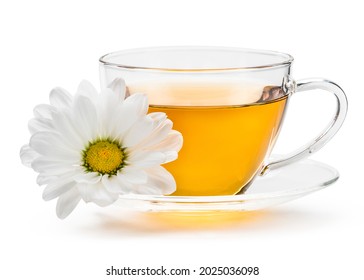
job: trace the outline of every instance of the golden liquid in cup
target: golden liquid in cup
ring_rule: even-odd
[[[129,87],[130,92],[145,92],[149,95],[150,112],[165,112],[173,122],[173,129],[180,131],[184,138],[183,146],[176,160],[163,166],[176,178],[177,190],[172,195],[198,196],[203,195],[231,195],[240,191],[245,185],[249,183],[261,168],[264,160],[275,142],[287,101],[286,97],[264,103],[246,105],[242,102],[251,102],[255,98],[257,102],[261,97],[263,87],[249,88],[241,86],[225,84],[203,85],[188,85],[173,84],[166,86],[137,86]],[[244,105],[230,105],[239,102]],[[211,104],[220,104],[219,106]]]

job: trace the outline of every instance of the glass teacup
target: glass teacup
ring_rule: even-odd
[[[208,47],[166,47],[128,50],[107,54],[100,58],[101,87],[106,87],[116,78],[122,77],[126,82],[128,94],[143,93],[149,95],[149,112],[165,112],[173,122],[174,128],[182,133],[184,140],[178,159],[163,166],[176,178],[177,190],[173,195],[193,196],[230,195],[243,192],[249,186],[256,176],[304,158],[321,148],[339,129],[345,118],[347,107],[346,97],[342,89],[334,83],[323,79],[293,80],[290,74],[293,57],[287,54],[277,52],[234,48]],[[278,136],[290,96],[294,93],[311,89],[322,89],[333,93],[337,99],[337,111],[330,124],[313,140],[297,150],[279,159],[270,160],[269,156]]]

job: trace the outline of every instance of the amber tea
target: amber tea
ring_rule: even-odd
[[[260,170],[267,153],[274,144],[284,111],[286,100],[283,96],[272,101],[266,100],[262,103],[262,98],[269,98],[263,87],[249,87],[236,84],[216,84],[210,85],[198,84],[190,85],[186,84],[153,85],[149,83],[147,88],[142,85],[133,85],[128,89],[132,92],[145,92],[149,94],[150,112],[165,112],[172,121],[174,129],[182,133],[184,140],[183,146],[176,161],[163,165],[174,177],[177,184],[177,191],[172,195],[229,195],[239,192]]]

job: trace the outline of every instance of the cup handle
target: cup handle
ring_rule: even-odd
[[[295,82],[291,80],[289,80],[285,83],[283,88],[289,93],[287,94],[309,90],[318,89],[328,91],[334,94],[337,100],[337,109],[331,121],[325,129],[316,137],[305,145],[302,146],[295,151],[281,157],[281,158],[270,161],[262,168],[260,175],[264,175],[267,171],[276,169],[295,162],[307,157],[322,148],[337,132],[343,123],[347,112],[348,104],[346,96],[343,90],[335,83],[326,79],[316,78],[306,79]]]

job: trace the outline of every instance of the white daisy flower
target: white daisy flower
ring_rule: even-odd
[[[24,145],[19,153],[23,163],[38,172],[37,183],[46,186],[43,193],[43,199],[48,200],[58,198],[56,210],[58,217],[63,219],[73,211],[81,199],[87,202],[93,202],[100,206],[110,205],[118,199],[119,194],[135,193],[140,194],[169,194],[175,191],[177,185],[172,175],[160,165],[175,160],[182,145],[182,134],[172,129],[172,123],[167,117],[165,113],[155,113],[147,114],[148,108],[148,100],[145,94],[134,94],[125,99],[126,88],[123,79],[116,79],[110,86],[99,94],[89,82],[84,81],[80,83],[77,93],[73,96],[63,89],[55,88],[50,93],[50,105],[42,104],[34,107],[34,118],[29,121],[29,128],[31,137],[28,145]]]

